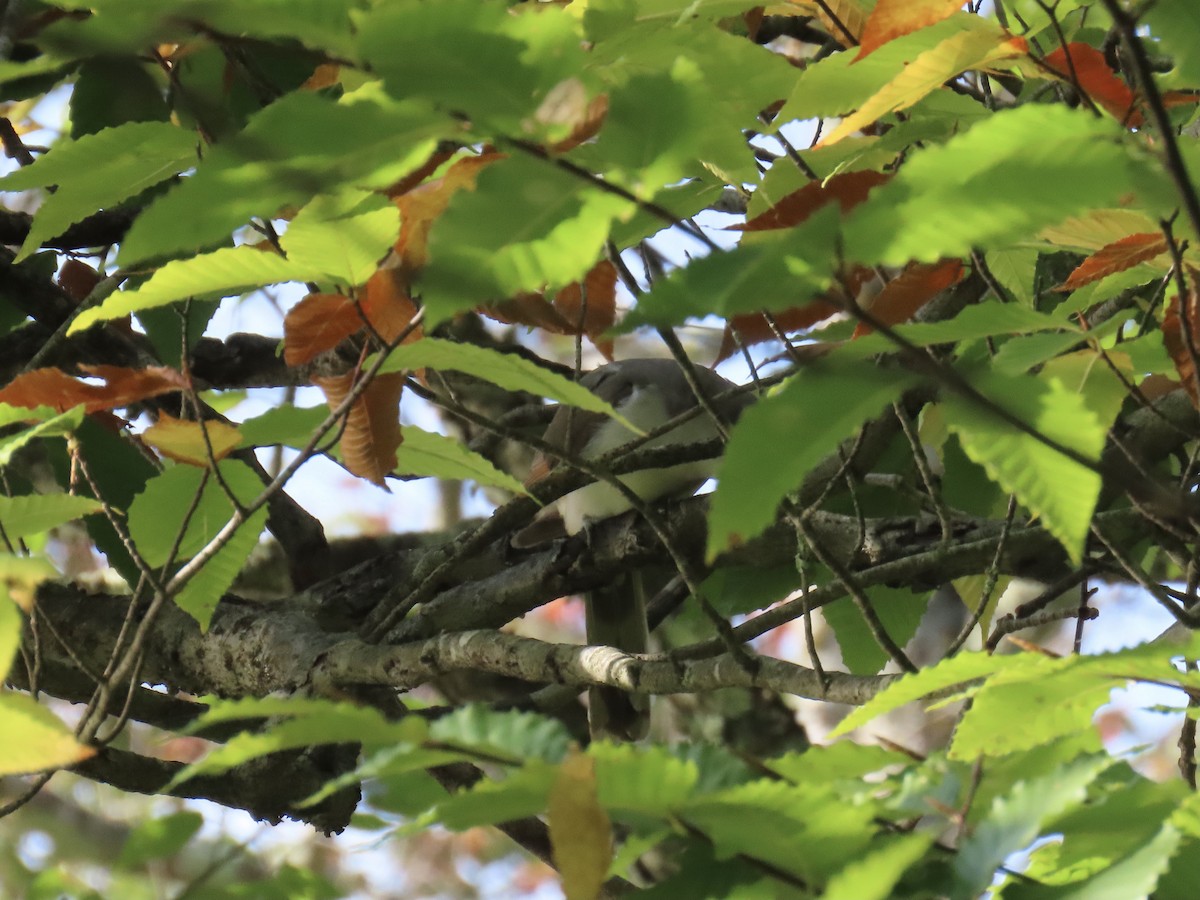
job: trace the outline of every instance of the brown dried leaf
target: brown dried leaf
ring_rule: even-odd
[[[1084,260],[1056,290],[1065,292],[1071,291],[1164,254],[1169,250],[1165,236],[1159,232],[1133,234],[1107,245]]]
[[[287,314],[284,321],[284,360],[290,366],[303,365],[317,356],[334,348],[342,341],[362,328],[364,323],[361,314],[352,300],[340,294],[309,294],[293,307]]]
[[[385,488],[385,478],[397,465],[396,451],[402,440],[399,419],[399,405],[404,383],[404,373],[386,373],[377,376],[351,407],[340,443],[344,465],[352,473]],[[343,375],[314,377],[313,381],[324,393],[331,409],[337,408],[349,394],[355,383],[355,374],[348,373]]]
[[[920,308],[940,293],[960,281],[964,273],[961,260],[955,259],[932,264],[910,264],[906,270],[885,285],[869,306],[872,315],[886,325],[894,325],[908,321]],[[871,333],[873,329],[865,323],[860,322],[853,333],[855,338]]]
[[[165,367],[134,369],[104,365],[81,367],[88,375],[103,379],[106,384],[100,385],[83,382],[55,368],[37,369],[20,375],[0,391],[0,402],[22,407],[48,406],[59,411],[65,411],[82,404],[88,413],[120,407],[151,397],[183,389],[187,383],[179,372]]]

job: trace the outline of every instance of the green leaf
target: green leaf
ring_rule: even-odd
[[[238,424],[237,429],[243,435],[242,448],[278,445],[296,448],[304,447],[317,427],[329,416],[329,409],[324,406],[302,407],[282,405]]]
[[[484,457],[470,450],[459,441],[412,426],[402,426],[403,441],[397,452],[396,474],[447,479],[472,480],[481,485],[499,487],[516,494],[529,494],[522,482],[497,468]]]
[[[894,179],[872,193],[871,198],[848,215],[844,228],[847,257],[869,264],[901,265],[912,259],[931,262],[945,256],[962,256],[979,247],[989,249],[1024,238],[1085,209],[1109,206],[1131,189],[1131,158],[1114,123],[1080,110],[1051,105],[1029,104],[997,113],[941,146],[915,151]]]
[[[745,243],[728,252],[716,252],[692,262],[656,283],[652,290],[638,299],[637,305],[621,324],[624,332],[645,324],[671,325],[712,314],[725,317],[761,311],[777,311],[801,305],[815,298],[829,287],[836,255],[838,213],[836,206],[818,212],[799,226],[780,235]]]
[[[828,882],[821,900],[885,900],[894,896],[893,890],[907,869],[920,860],[933,842],[932,836],[924,834],[909,834],[899,837],[887,839],[879,846],[868,851],[862,858],[855,860],[835,874]]]
[[[150,63],[131,57],[91,59],[81,66],[70,98],[71,137],[75,139],[126,123],[151,121],[166,122],[170,120],[170,109],[164,97],[165,78],[155,76]]]
[[[1149,26],[1154,37],[1158,39],[1172,58],[1175,68],[1171,75],[1181,86],[1193,86],[1200,83],[1200,10],[1190,3],[1176,2],[1160,2],[1140,12],[1138,21]]]
[[[177,545],[176,566],[196,555],[231,521],[235,511],[220,482],[204,470],[186,465],[173,465],[149,481],[130,506],[128,526],[130,538],[148,564],[155,567],[162,566]],[[264,505],[239,526],[232,537],[184,586],[174,600],[205,629],[220,598],[233,582],[258,540],[266,523],[267,509]],[[241,504],[249,505],[262,490],[262,483],[249,467],[237,460],[225,460],[219,463],[221,479]]]
[[[216,723],[281,716],[286,717],[263,730],[238,734],[204,758],[181,771],[163,791],[168,792],[175,786],[199,775],[217,775],[233,767],[269,753],[334,742],[359,742],[371,748],[412,744],[425,738],[426,724],[414,716],[397,723],[388,722],[378,711],[371,708],[307,697],[268,697],[230,701],[207,698],[211,709],[190,725],[190,730],[199,731]]]
[[[73,334],[87,329],[96,323],[159,307],[196,296],[209,297],[237,295],[267,285],[285,282],[298,282],[323,279],[326,274],[323,270],[248,246],[224,248],[188,259],[169,262],[136,289],[113,293],[99,305],[83,311],[74,319],[68,333]]]
[[[452,830],[459,830],[537,815],[546,809],[549,792],[559,767],[540,760],[533,760],[500,781],[489,780],[481,781],[468,790],[461,791],[436,807],[432,818]]]
[[[518,355],[505,353],[478,346],[436,338],[426,337],[419,341],[403,345],[392,351],[380,372],[392,372],[424,368],[445,369],[462,372],[490,382],[510,391],[524,391],[579,408],[611,416],[636,432],[610,405],[585,388]]]
[[[535,112],[550,89],[586,68],[578,18],[555,6],[538,10],[536,15],[511,15],[505,6],[466,0],[379,4],[359,21],[359,48],[365,60],[384,77],[389,91],[397,97],[419,96],[430,100],[442,110],[463,116],[486,135],[491,127],[517,135],[532,129]]]
[[[512,711],[496,712],[481,704],[470,704],[436,720],[430,727],[430,737],[435,740],[471,751],[478,750],[490,754],[510,755],[515,763],[534,757],[553,763],[559,762],[565,757],[571,738],[563,725],[555,720],[531,713]]]
[[[890,657],[873,636],[862,614],[848,598],[822,608],[822,615],[833,630],[847,668],[854,674],[876,674],[885,666]],[[871,605],[886,632],[898,646],[903,648],[913,636],[929,604],[929,594],[877,586],[868,590]]]
[[[871,803],[848,804],[826,785],[789,784],[759,780],[712,794],[694,798],[677,812],[680,819],[703,832],[719,855],[741,853],[769,863],[807,880],[819,880],[829,876],[864,853],[872,841],[874,809]]]
[[[118,262],[127,268],[153,258],[188,252],[228,239],[231,233],[256,217],[273,218],[283,207],[301,205],[320,193],[343,185],[361,188],[387,187],[427,159],[437,138],[447,127],[419,103],[399,104],[364,88],[334,103],[310,91],[290,93],[258,113],[240,134],[214,148],[191,177],[184,179],[139,216],[122,244]]]
[[[219,601],[237,578],[266,527],[269,511],[265,505],[249,516],[237,529],[232,536],[183,587],[173,600],[182,609],[196,619],[202,630],[206,629]]]
[[[793,782],[810,781],[817,783],[831,783],[837,781],[849,781],[867,786],[862,780],[864,776],[897,766],[907,767],[913,765],[913,759],[903,753],[878,746],[859,744],[848,741],[841,741],[827,746],[817,745],[801,753],[793,753],[763,762],[768,769]]]
[[[57,413],[46,407],[40,407],[35,410],[12,406],[8,404],[0,404],[0,426],[31,419],[41,419],[35,425],[0,439],[0,468],[7,465],[15,453],[31,441],[38,438],[66,435],[74,431],[83,422],[84,410],[82,405],[62,413]]]
[[[36,214],[29,233],[16,258],[17,263],[26,258],[43,244],[98,210],[114,206],[179,173],[196,162],[198,138],[195,134],[167,123],[143,122],[122,125],[71,141],[61,141],[32,164],[0,179],[0,191],[21,191],[58,184],[58,191],[46,195]]]
[[[1083,339],[1082,333],[1074,326],[1056,317],[1014,304],[986,302],[967,307],[952,319],[945,321],[894,326],[893,330],[907,341],[919,347],[966,341],[992,336],[1026,334],[1047,331],[1066,331],[1078,335],[1077,341]],[[889,337],[876,332],[851,341],[835,350],[835,356],[844,359],[866,359],[877,354],[894,351],[897,347]]]
[[[846,365],[813,364],[788,380],[782,387],[747,410],[732,432],[727,450],[719,470],[719,483],[712,502],[709,520],[708,558],[713,558],[727,548],[757,536],[773,519],[777,505],[788,493],[798,487],[805,475],[873,416],[900,397],[916,381],[909,375],[854,364]]]
[[[630,813],[666,817],[688,800],[694,793],[699,779],[699,770],[695,762],[678,758],[665,747],[638,747],[594,741],[588,748],[588,754],[595,759],[597,796],[602,805],[615,814]]]
[[[1034,288],[1037,264],[1039,255],[1038,251],[1033,249],[1016,248],[994,250],[985,254],[985,262],[992,275],[1001,286],[1012,295],[1012,298],[1022,305],[1031,308],[1036,307],[1036,294]]]
[[[625,199],[590,186],[588,182],[539,159],[516,154],[486,167],[479,175],[475,190],[456,192],[444,214],[433,224],[429,241],[430,264],[421,272],[417,286],[432,324],[477,305],[510,297],[520,292],[558,288],[581,279],[594,266],[608,238],[612,220],[630,211],[632,204]]]
[[[65,494],[42,494],[12,497],[0,496],[0,528],[7,539],[11,541],[42,532],[84,516],[100,511],[103,507],[100,502],[88,497]]]
[[[137,869],[154,860],[163,859],[176,855],[200,829],[204,821],[200,813],[189,811],[181,811],[164,816],[146,819],[135,826],[123,845],[116,864],[127,869]]]
[[[937,691],[964,684],[1010,668],[1037,665],[1030,655],[1012,656],[994,656],[983,653],[961,653],[956,656],[891,683],[863,705],[851,711],[828,735],[829,739],[843,736],[877,717]]]
[[[972,21],[975,17],[963,14],[893,40],[861,59],[857,59],[854,49],[835,53],[809,65],[799,74],[779,121],[840,116],[860,106],[900,73],[908,63],[921,53],[931,49],[946,39],[969,29],[978,29],[981,24]]]
[[[385,195],[354,190],[332,195],[319,195],[297,214],[279,241],[289,261],[303,267],[322,272],[346,287],[353,287],[365,283],[397,240],[400,227],[399,210]]]
[[[1018,783],[1007,796],[996,799],[989,814],[961,844],[953,863],[957,896],[975,896],[990,884],[997,868],[1009,855],[1027,847],[1041,834],[1047,821],[1086,801],[1088,785],[1115,762],[1111,758],[1102,755],[1071,763],[1047,776]]]
[[[1005,421],[995,413],[966,398],[950,394],[943,402],[947,426],[957,434],[968,457],[985,468],[991,478],[1044,521],[1045,527],[1060,541],[1074,562],[1080,561],[1101,484],[1100,473],[1066,456]],[[1074,450],[1088,460],[1099,460],[1108,428],[1080,397],[1056,380],[1046,381],[1030,376],[1006,376],[982,371],[971,379],[974,387],[995,404],[1046,437]]]

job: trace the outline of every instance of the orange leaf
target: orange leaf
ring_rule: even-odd
[[[1060,47],[1045,57],[1044,62],[1046,66],[1066,80],[1075,84],[1097,104],[1123,124],[1136,128],[1142,124],[1142,115],[1135,107],[1135,95],[1128,85],[1110,69],[1102,52],[1085,43],[1074,42],[1068,44],[1066,48]]]
[[[573,283],[561,289],[554,299],[553,306],[571,326],[571,333],[576,333],[582,323],[583,332],[608,360],[613,359],[613,341],[599,338],[615,324],[617,271],[611,262],[604,260],[599,263],[585,276],[582,289],[579,283]]]
[[[568,285],[560,290],[551,302],[547,301],[543,293],[524,293],[500,302],[483,307],[478,311],[494,320],[508,324],[519,324],[561,335],[585,334],[607,359],[612,359],[613,341],[602,339],[602,335],[614,325],[616,312],[616,269],[606,260],[597,264],[584,278],[587,294],[586,310],[582,309],[583,293],[578,282]]]
[[[166,456],[177,461],[203,467],[209,464],[208,446],[211,446],[213,460],[218,461],[224,458],[238,446],[242,438],[240,432],[229,424],[214,420],[203,423],[177,419],[160,411],[157,421],[140,435],[142,441]],[[209,440],[206,446],[205,431]]]
[[[879,0],[867,20],[862,34],[861,47],[854,61],[860,59],[894,39],[944,20],[963,7],[959,0]]]
[[[391,343],[407,328],[417,312],[417,308],[409,296],[402,272],[394,267],[382,267],[375,272],[367,282],[361,293],[362,312],[374,330],[384,341]],[[423,330],[418,326],[405,338],[404,343],[420,339]]]
[[[932,264],[911,264],[906,270],[886,284],[870,304],[870,312],[885,325],[893,325],[908,321],[919,309],[941,292],[960,281],[964,273],[962,261],[955,259]],[[870,333],[873,329],[864,322],[860,322],[855,329],[854,338]]]
[[[420,185],[394,199],[401,212],[401,230],[395,247],[402,269],[407,272],[418,270],[426,263],[428,234],[433,223],[444,211],[454,193],[463,188],[473,189],[479,172],[484,168],[505,155],[493,152],[475,156],[462,158],[453,163],[441,177]]]
[[[804,187],[785,196],[775,205],[742,225],[731,226],[729,230],[754,231],[789,228],[802,223],[817,210],[835,200],[840,204],[843,213],[847,212],[866,199],[871,189],[889,180],[890,175],[868,170],[835,175],[823,182],[812,182]]]
[[[760,343],[778,339],[766,316],[760,313],[732,317],[728,323],[718,353],[717,362],[723,361],[738,351],[739,345],[749,347]],[[778,328],[785,334],[808,328],[841,311],[841,307],[825,300],[815,300],[802,306],[776,313],[771,316]]]
[[[404,382],[404,373],[386,373],[377,376],[351,407],[340,444],[344,464],[349,471],[380,486],[385,486],[385,477],[393,471],[397,464],[396,451],[402,439],[399,421],[399,404]],[[355,384],[355,374],[348,373],[340,376],[314,377],[313,381],[324,393],[331,409],[339,407]]]
[[[574,333],[572,324],[563,317],[541,293],[524,293],[503,301],[481,308],[480,312],[492,319],[505,324],[517,324],[545,330],[553,334],[565,335]]]
[[[341,65],[334,63],[322,63],[315,68],[312,74],[301,86],[301,90],[319,90],[336,84],[340,81]]]
[[[1162,323],[1162,329],[1164,344],[1175,365],[1180,381],[1189,394],[1194,406],[1200,409],[1200,392],[1198,388],[1196,367],[1194,362],[1195,354],[1200,353],[1200,313],[1196,289],[1197,270],[1188,269],[1191,288],[1185,300],[1185,304],[1191,349],[1188,349],[1188,335],[1185,335],[1179,309],[1179,296],[1172,297],[1166,309]]]
[[[309,294],[288,312],[284,321],[284,359],[288,365],[295,366],[307,363],[320,354],[334,348],[343,340],[361,329],[364,324],[362,316],[353,300],[339,294]]]
[[[23,407],[49,406],[61,412],[82,404],[88,413],[125,406],[150,397],[183,389],[187,385],[182,375],[176,371],[165,367],[151,367],[144,369],[130,369],[114,366],[80,366],[87,374],[105,380],[105,385],[85,383],[55,368],[37,369],[20,375],[0,391],[0,402]]]
[[[1133,234],[1107,245],[1084,260],[1056,290],[1066,292],[1094,282],[1115,273],[1123,271],[1168,252],[1167,241],[1161,232]]]

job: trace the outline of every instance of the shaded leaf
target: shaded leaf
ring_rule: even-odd
[[[711,505],[707,554],[709,558],[758,535],[774,518],[776,506],[789,492],[799,487],[803,477],[870,418],[900,397],[916,381],[909,375],[856,365],[825,365],[819,362],[794,375],[778,391],[767,396],[746,411],[731,434],[727,451],[719,469],[719,483]],[[788,447],[788,454],[779,454],[780,447]]]
[[[1007,796],[996,799],[988,816],[961,844],[953,865],[957,890],[965,896],[972,896],[985,889],[991,883],[997,868],[1009,855],[1027,847],[1039,836],[1052,818],[1083,803],[1086,798],[1086,788],[1100,773],[1114,764],[1112,758],[1102,755],[1069,764],[1047,776],[1018,783]]]
[[[0,191],[18,191],[58,184],[58,189],[43,200],[15,261],[26,258],[43,243],[100,209],[113,207],[196,163],[198,139],[194,133],[164,122],[139,122],[125,124],[71,141],[61,141],[32,164],[0,179]]]
[[[254,217],[272,218],[282,207],[302,205],[321,192],[349,183],[359,188],[386,187],[428,158],[437,137],[449,127],[420,103],[399,104],[365,87],[335,103],[320,95],[304,91],[287,94],[258,113],[239,134],[215,147],[191,177],[184,179],[142,213],[124,239],[118,259],[125,268],[151,259],[189,252],[224,240]]]
[[[164,816],[147,819],[136,825],[122,847],[116,864],[127,869],[136,869],[151,861],[172,856],[179,852],[200,829],[204,820],[200,813],[192,811],[181,811]]]

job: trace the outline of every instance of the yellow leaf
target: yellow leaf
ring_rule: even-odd
[[[1113,209],[1095,209],[1067,219],[1057,225],[1046,228],[1038,235],[1040,239],[1054,245],[1087,251],[1095,252],[1133,234],[1155,232],[1160,230],[1158,224],[1143,213],[1135,210]]]
[[[845,46],[850,46],[857,43],[862,35],[868,14],[856,0],[825,0],[825,2],[813,2],[813,0],[788,0],[791,6],[796,7],[817,18],[830,36]]]
[[[202,423],[177,419],[165,413],[160,413],[158,421],[140,436],[144,442],[166,456],[177,461],[203,467],[209,465],[208,449],[205,442],[206,432],[214,461],[220,461],[241,443],[242,436],[234,427],[219,421],[209,421]]]
[[[932,49],[921,54],[855,112],[841,121],[819,146],[828,146],[875,122],[886,114],[908,108],[951,79],[968,70],[983,67],[995,60],[1024,55],[1028,49],[1025,40],[991,26],[962,32],[942,42]]]
[[[11,599],[26,612],[31,611],[34,594],[38,585],[47,580],[58,577],[58,573],[47,559],[40,557],[26,557],[0,553],[0,583]]]
[[[562,878],[564,891],[568,900],[593,900],[598,896],[613,857],[611,822],[597,799],[594,760],[590,757],[575,751],[563,762],[549,795],[548,808],[549,833],[555,864]]]
[[[0,776],[24,774],[73,765],[94,755],[96,749],[79,744],[63,723],[49,711],[27,696],[13,693],[0,694],[0,734],[5,735],[0,745]]]

